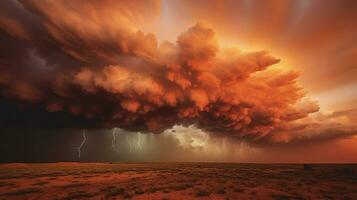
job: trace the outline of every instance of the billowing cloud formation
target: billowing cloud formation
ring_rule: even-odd
[[[277,129],[272,137],[272,141],[284,144],[313,142],[311,143],[327,140],[353,136],[357,134],[357,127],[356,122],[357,116],[357,112],[356,108],[351,110],[348,110],[330,113],[318,113],[312,116],[307,117],[290,123],[288,128]]]
[[[295,72],[287,72],[269,68],[280,61],[265,51],[244,53],[235,48],[221,48],[213,29],[199,22],[178,36],[176,43],[166,42],[159,44],[153,34],[144,33],[140,29],[145,29],[143,21],[146,17],[154,15],[159,4],[151,1],[142,1],[139,7],[132,1],[72,1],[51,1],[41,2],[33,0],[27,0],[20,3],[2,3],[0,26],[0,39],[6,51],[0,56],[0,78],[1,96],[35,104],[43,104],[49,112],[65,111],[90,119],[95,118],[100,126],[109,127],[119,127],[127,130],[159,133],[177,124],[186,125],[194,124],[199,128],[210,133],[227,135],[238,138],[257,139],[273,136],[276,130],[288,130],[291,122],[304,118],[319,109],[316,103],[305,98],[302,89],[296,82],[299,74]]]

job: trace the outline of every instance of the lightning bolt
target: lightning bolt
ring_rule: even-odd
[[[117,147],[116,146],[116,128],[113,128],[112,135],[112,149],[117,153],[119,153],[119,151]]]
[[[138,150],[142,150],[142,141],[140,135],[140,133],[137,133],[137,136],[136,147]]]
[[[129,146],[129,151],[131,154],[132,150],[132,145],[128,138],[128,135],[126,135],[126,140]]]
[[[80,161],[81,158],[81,149],[85,143],[87,139],[86,137],[86,133],[84,128],[83,130],[83,139],[81,143],[77,148],[78,152],[78,157]]]
[[[143,141],[141,137],[141,134],[140,133],[136,133],[136,136],[133,137],[133,136],[128,137],[128,135],[126,135],[126,140],[129,147],[129,152],[131,153],[133,151],[141,151],[143,148]]]

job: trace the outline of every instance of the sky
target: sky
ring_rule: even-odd
[[[68,1],[5,0],[0,2],[0,140],[0,162],[106,161],[118,161],[139,162],[144,161],[235,162],[280,162],[284,163],[321,162],[357,162],[357,66],[357,3],[349,0],[273,0],[269,1],[247,0],[227,1],[152,0],[116,1],[112,0]]]

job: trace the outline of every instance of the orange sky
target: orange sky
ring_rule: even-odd
[[[356,23],[357,13],[357,2],[345,0],[341,1],[325,0],[309,1],[280,0],[268,1],[219,1],[207,1],[173,0],[171,1],[162,1],[161,14],[161,19],[159,23],[158,38],[162,40],[169,40],[174,41],[176,37],[181,31],[197,21],[204,21],[213,26],[219,37],[219,41],[225,45],[236,45],[244,50],[254,50],[265,49],[270,51],[276,56],[282,59],[282,68],[294,68],[302,71],[301,82],[312,97],[319,99],[321,107],[330,111],[356,108],[355,102],[357,98],[357,66],[357,27]]]
[[[268,1],[219,1],[207,1],[203,0],[193,1],[172,0],[162,2],[162,10],[160,24],[160,28],[158,32],[159,38],[163,40],[173,40],[182,29],[197,21],[204,21],[213,26],[219,37],[220,42],[226,45],[236,45],[245,50],[253,50],[266,49],[282,60],[281,67],[301,70],[302,74],[299,80],[310,97],[319,101],[321,112],[330,112],[357,108],[357,25],[357,1],[333,1],[329,0],[305,1],[282,0]],[[283,160],[287,162],[295,162],[299,160],[313,162],[328,162],[332,160],[336,162],[357,162],[357,137],[325,142],[321,144],[311,144],[288,148],[282,152],[282,147],[270,148],[263,152],[262,160],[269,162],[278,162]],[[252,161],[258,160],[255,155]],[[175,26],[171,26],[174,22]]]
[[[193,0],[77,1],[45,1],[26,0],[0,2],[0,40],[4,43],[0,60],[0,98],[33,106],[41,104],[48,113],[65,112],[88,119],[95,119],[99,127],[111,128],[116,127],[135,132],[139,131],[161,133],[177,124],[194,125],[205,131],[213,138],[211,142],[206,142],[206,137],[199,136],[197,140],[188,140],[178,134],[189,132],[185,137],[194,139],[195,127],[183,130],[178,128],[173,136],[180,146],[186,146],[194,152],[203,150],[203,157],[210,160],[211,151],[204,148],[215,149],[221,153],[214,159],[223,160],[262,162],[356,162],[357,142],[357,36],[357,1],[345,0],[272,0],[268,1],[252,0]],[[227,148],[218,147],[226,136],[230,141],[247,140],[249,144],[244,155],[238,160],[230,153],[236,144],[227,143]],[[204,144],[197,149],[192,143]]]

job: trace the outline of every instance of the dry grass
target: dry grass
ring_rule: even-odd
[[[108,189],[105,193],[107,194],[104,196],[108,197],[112,197],[115,196],[122,195],[126,192],[125,191],[123,188],[119,188],[113,187],[115,188],[108,188]]]
[[[13,186],[16,184],[9,182],[0,182],[0,187]]]
[[[209,196],[210,194],[210,192],[209,192],[204,189],[200,189],[196,192],[196,196],[201,197]]]
[[[73,200],[83,198],[89,198],[93,197],[97,195],[97,193],[92,193],[80,190],[78,191],[71,192],[65,197],[61,199],[64,200]]]
[[[214,163],[201,163],[197,164],[187,163],[136,164],[82,163],[56,163],[52,164],[32,164],[10,165],[0,165],[0,199],[51,199],[54,195],[61,199],[124,199],[193,199],[197,198],[202,199],[274,199],[278,200],[293,199],[357,199],[357,182],[356,165],[309,165],[313,170],[304,170],[304,165],[266,165],[244,164]]]
[[[34,193],[42,193],[43,191],[41,189],[37,188],[25,188],[17,190],[16,190],[4,193],[1,195],[24,195]]]

